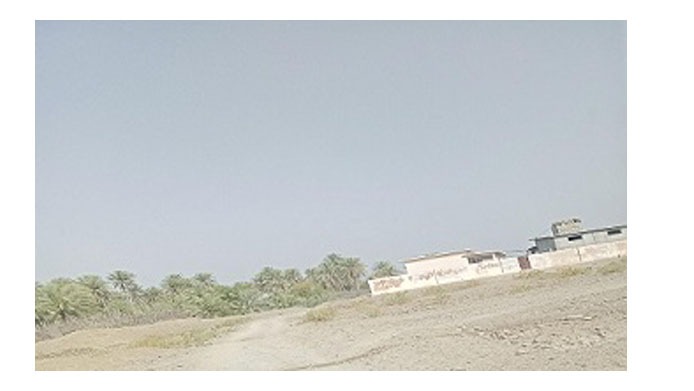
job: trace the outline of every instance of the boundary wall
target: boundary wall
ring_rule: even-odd
[[[521,270],[519,258],[511,257],[485,261],[478,263],[466,265],[454,265],[449,268],[440,268],[417,274],[407,274],[370,280],[368,282],[372,296],[434,286],[444,284],[507,274],[519,273]],[[603,259],[627,257],[627,240],[621,240],[615,242],[601,243],[537,254],[533,254],[528,257],[531,269],[542,269],[596,261]]]
[[[368,282],[372,295],[377,295],[387,293],[391,293],[462,281],[495,276],[503,274],[519,272],[521,269],[517,258],[503,258],[496,260],[490,260],[464,266],[436,269],[424,273],[414,274],[407,274],[370,280]]]
[[[543,269],[553,267],[597,261],[598,260],[612,258],[621,258],[627,256],[627,240],[621,240],[619,241],[594,244],[583,246],[530,255],[528,258],[532,269]]]

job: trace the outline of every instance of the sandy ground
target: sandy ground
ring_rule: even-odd
[[[625,260],[609,260],[588,265],[459,283],[393,295],[366,297],[327,303],[315,309],[290,309],[246,316],[237,324],[237,318],[207,320],[188,319],[127,328],[84,330],[56,339],[35,343],[36,370],[627,370],[627,276]],[[160,336],[167,339],[185,332],[194,335],[216,329],[215,337],[196,347],[144,346],[142,342]],[[307,312],[323,314],[324,320],[307,320]]]

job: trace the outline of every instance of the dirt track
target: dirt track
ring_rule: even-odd
[[[227,329],[231,318],[211,320],[189,319],[128,328],[80,331],[57,339],[36,343],[36,370],[81,370],[304,370],[316,369],[333,370],[627,370],[627,277],[625,260],[612,260],[578,267],[479,280],[398,294],[370,297],[327,303],[316,309],[291,309],[247,316],[244,322]],[[144,347],[133,343],[152,336],[211,330],[225,330],[224,334],[201,346],[180,348]],[[321,312],[326,319],[322,321],[306,321],[306,311]]]

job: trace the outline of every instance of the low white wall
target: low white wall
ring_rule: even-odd
[[[528,257],[532,269],[543,269],[551,267],[563,266],[594,261],[602,259],[622,257],[627,257],[627,240],[614,241],[616,242],[601,243],[544,253],[538,254],[533,254]]]
[[[401,276],[387,277],[371,280],[368,281],[369,287],[373,296],[386,293],[391,293],[437,285],[440,283],[434,278],[427,278],[427,276],[422,276],[423,278],[416,278],[421,276],[404,275]]]
[[[464,268],[469,264],[465,254],[455,253],[454,254],[419,260],[410,261],[405,263],[406,272],[410,275],[414,275],[425,274],[431,271],[436,270],[457,269]]]
[[[501,260],[489,260],[478,263],[470,264],[465,274],[465,279],[473,279],[485,277],[489,277],[498,275],[502,274]]]
[[[517,258],[504,258],[496,260],[490,260],[474,264],[466,265],[462,266],[456,262],[453,267],[441,268],[417,274],[407,274],[399,276],[369,280],[368,282],[372,295],[376,295],[396,292],[462,281],[495,276],[502,274],[518,272],[520,269]]]
[[[521,270],[520,264],[518,258],[516,257],[512,257],[514,258],[502,258],[501,261],[501,265],[502,273],[506,274],[507,273],[513,273],[520,272]]]
[[[577,248],[571,248],[536,254],[531,254],[528,258],[530,263],[531,269],[543,269],[551,267],[561,266],[579,263],[578,251]]]
[[[407,274],[399,276],[376,279],[367,281],[372,295],[391,293],[480,278],[516,273],[521,271],[518,258],[512,257],[495,260],[490,260],[474,264],[462,265],[457,262],[448,265],[440,264],[438,269],[416,274]],[[612,242],[595,244],[550,252],[530,255],[528,259],[532,269],[541,269],[595,261],[608,258],[627,257],[627,244],[626,240]]]
[[[616,242],[601,243],[589,246],[586,246],[579,248],[579,254],[581,257],[582,262],[588,262],[608,258],[627,257],[627,240],[614,241]]]

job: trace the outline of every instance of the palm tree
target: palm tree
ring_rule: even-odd
[[[346,289],[348,283],[347,279],[346,270],[344,266],[344,258],[334,253],[328,255],[319,266],[320,272],[325,275],[325,279],[329,282],[331,289],[335,291],[342,291]]]
[[[45,289],[44,285],[38,282],[35,282],[35,325],[37,326],[42,325],[48,323],[51,314],[50,313],[49,309],[41,305],[42,302],[45,301]]]
[[[297,300],[297,304],[298,304],[310,307],[321,303],[327,299],[326,291],[323,286],[311,279],[308,278],[292,286],[291,293]]]
[[[94,275],[85,275],[77,278],[77,282],[88,288],[94,297],[101,308],[105,308],[106,305],[111,295],[107,282],[103,280],[100,276]]]
[[[300,282],[304,279],[300,271],[292,268],[293,269],[287,269],[283,271],[283,279],[286,283],[287,285],[287,289],[289,289],[296,284]]]
[[[213,286],[217,283],[216,282],[212,274],[210,273],[196,273],[192,278],[195,282],[203,286],[204,287],[209,287]]]
[[[261,309],[261,293],[255,284],[246,282],[239,282],[230,287],[224,287],[221,293],[221,299],[227,303],[230,307],[232,312],[236,314],[245,314],[257,311]]]
[[[282,270],[269,267],[264,267],[253,279],[254,285],[264,294],[261,296],[263,305],[270,308],[285,308],[295,305],[298,299],[291,292],[292,288],[303,279],[300,272],[295,269],[290,269]]]
[[[135,283],[135,274],[125,271],[120,270],[116,270],[108,275],[108,279],[112,284],[115,289],[119,291],[124,295],[132,302],[137,294],[142,289]]]
[[[357,290],[361,285],[363,276],[365,275],[366,267],[358,258],[346,258],[336,254],[329,254],[317,267],[307,270],[307,277],[311,280],[321,285],[326,289],[334,291]]]
[[[307,279],[311,280],[326,290],[336,291],[341,289],[339,276],[337,274],[337,270],[338,268],[335,260],[332,256],[335,254],[332,254],[327,257],[317,266],[306,270]]]
[[[399,270],[392,263],[385,261],[379,261],[373,266],[371,278],[378,278],[394,276],[401,274]]]
[[[142,292],[142,297],[145,303],[149,304],[153,304],[159,299],[161,295],[161,291],[159,288],[155,287],[149,287]]]
[[[185,290],[192,287],[192,282],[188,279],[184,277],[180,274],[173,274],[168,276],[163,280],[161,284],[163,289],[168,293],[173,295],[177,295],[181,293]]]
[[[359,258],[348,258],[343,261],[343,265],[345,269],[345,275],[349,282],[349,290],[359,290],[362,284],[362,280],[365,276],[366,270],[366,266],[361,262]]]
[[[270,267],[265,267],[253,277],[253,282],[262,292],[267,293],[279,293],[284,290],[283,275],[281,270]]]
[[[127,293],[134,283],[135,274],[129,272],[120,270],[116,270],[108,275],[107,279],[111,282],[114,288],[122,293]]]
[[[92,295],[90,290],[86,287],[73,281],[64,279],[56,279],[43,286],[37,287],[36,304],[35,313],[43,319],[36,318],[37,322],[43,321],[48,322],[59,320],[65,321],[68,317],[77,317],[86,315],[92,313],[95,309],[97,305],[96,300]]]

